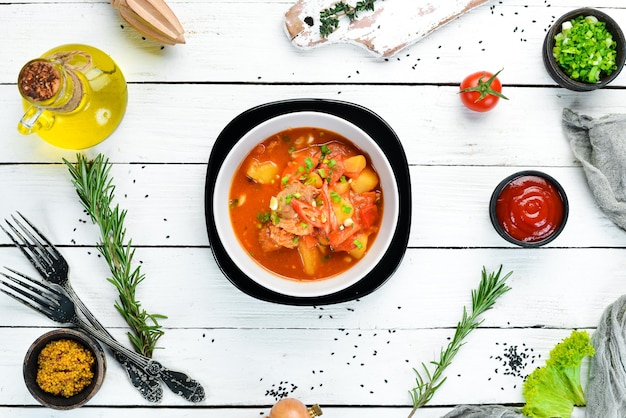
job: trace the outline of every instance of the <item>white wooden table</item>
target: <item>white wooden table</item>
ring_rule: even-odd
[[[308,404],[319,403],[329,418],[399,418],[408,416],[414,368],[433,359],[449,340],[483,268],[514,272],[509,281],[512,288],[484,317],[485,323],[469,338],[447,373],[448,379],[427,407],[417,412],[416,417],[440,417],[458,403],[522,405],[521,382],[555,344],[575,328],[593,331],[604,309],[624,292],[626,235],[599,211],[561,129],[561,112],[565,106],[592,116],[626,112],[626,71],[605,90],[578,94],[555,86],[543,67],[540,51],[544,35],[554,19],[572,9],[585,6],[601,7],[626,29],[626,12],[620,0],[581,1],[519,0],[495,1],[476,9],[385,61],[351,45],[335,45],[302,52],[291,45],[282,29],[283,14],[293,3],[288,0],[172,0],[168,2],[186,29],[187,44],[168,48],[144,39],[123,22],[106,1],[32,0],[17,3],[3,0],[0,4],[0,109],[0,217],[19,210],[40,226],[70,261],[74,287],[104,324],[121,339],[127,327],[113,307],[117,291],[105,280],[109,271],[94,246],[99,232],[83,212],[61,158],[75,159],[75,152],[54,148],[36,137],[21,137],[15,129],[22,112],[15,81],[22,64],[56,45],[78,42],[93,45],[109,53],[121,67],[128,81],[129,103],[125,119],[111,138],[84,153],[91,157],[102,152],[111,159],[118,203],[128,211],[127,228],[147,277],[138,294],[146,310],[169,315],[155,358],[200,380],[207,390],[207,401],[193,405],[167,391],[161,404],[149,404],[134,391],[120,367],[111,359],[103,388],[85,407],[62,415],[91,418],[108,416],[241,418],[267,415],[272,404],[283,395],[295,396]],[[375,111],[393,127],[403,143],[410,166],[414,208],[408,249],[398,270],[380,290],[359,300],[329,306],[295,307],[262,302],[240,292],[221,274],[211,254],[204,220],[204,181],[212,145],[224,126],[239,113],[256,105],[287,98],[327,98],[353,102]],[[555,241],[540,249],[515,248],[500,238],[490,224],[487,207],[493,187],[505,176],[528,167],[552,174],[564,187],[570,200],[570,216],[565,230]],[[63,413],[43,408],[28,393],[22,377],[22,361],[27,348],[38,336],[57,325],[6,297],[0,297],[0,414],[3,418],[59,416]],[[465,110],[456,94],[462,77],[477,70],[500,70],[507,100],[490,113],[478,114]],[[0,235],[0,264],[27,272],[31,267],[5,236]],[[526,359],[525,368],[512,370],[505,362],[512,346]]]

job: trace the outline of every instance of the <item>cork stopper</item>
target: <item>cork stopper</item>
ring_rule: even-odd
[[[58,93],[61,83],[61,76],[57,68],[50,62],[39,60],[33,60],[26,64],[22,69],[18,77],[18,87],[21,94],[25,97],[29,98],[33,101],[42,102],[52,99]]]

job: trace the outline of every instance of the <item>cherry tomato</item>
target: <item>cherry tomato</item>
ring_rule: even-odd
[[[468,108],[474,111],[481,112],[485,112],[493,109],[501,98],[508,100],[502,93],[502,85],[500,81],[497,77],[501,70],[494,74],[485,71],[481,71],[471,74],[464,79],[460,85],[460,95],[462,103]]]

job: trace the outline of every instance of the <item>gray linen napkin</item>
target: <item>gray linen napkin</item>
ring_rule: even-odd
[[[489,405],[485,406],[477,405],[459,405],[442,418],[516,418],[525,417],[518,410],[497,405]]]
[[[587,418],[626,418],[626,369],[624,353],[626,353],[626,295],[623,295],[605,309],[597,329],[591,339],[597,354],[591,358],[590,371],[590,379],[585,392],[587,403]]]
[[[590,188],[600,208],[613,222],[623,229],[626,229],[626,115],[607,115],[595,120],[588,116],[580,115],[565,107],[563,111],[563,127],[572,151],[582,164]]]
[[[563,110],[563,126],[573,152],[581,162],[589,185],[599,206],[608,217],[622,229],[626,229],[626,115],[610,114],[597,119],[578,114],[567,108]],[[591,340],[597,353],[591,359],[589,383],[585,392],[587,403],[586,416],[590,418],[626,418],[626,294],[606,308]]]

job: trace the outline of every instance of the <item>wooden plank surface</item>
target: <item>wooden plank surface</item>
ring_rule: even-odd
[[[455,331],[448,329],[399,329],[383,330],[266,328],[262,333],[255,329],[202,329],[188,328],[168,330],[161,343],[168,348],[158,352],[154,357],[168,367],[187,372],[202,383],[207,391],[207,400],[199,404],[200,408],[225,406],[263,409],[285,396],[295,396],[310,404],[322,400],[325,405],[356,405],[375,407],[407,407],[410,403],[408,392],[415,384],[413,367],[421,367],[421,361],[431,361]],[[468,344],[447,371],[448,380],[432,401],[431,406],[450,406],[449,399],[467,403],[523,403],[520,390],[524,377],[538,365],[556,341],[569,335],[570,330],[494,329],[477,330],[468,340]],[[7,371],[3,379],[20,383],[5,386],[0,397],[3,405],[38,405],[21,383],[21,368],[8,366],[22,361],[25,349],[48,328],[3,328],[0,332],[4,342],[2,363]],[[89,403],[90,407],[123,406],[150,406],[127,382],[127,377],[116,364],[109,362],[106,379],[101,390]],[[188,402],[165,390],[161,407],[189,406]],[[507,364],[513,352],[523,361],[522,366],[513,368]]]
[[[14,83],[20,68],[28,60],[59,44],[81,42],[95,46],[109,53],[119,64],[130,82],[167,82],[332,83],[459,83],[466,73],[483,68],[497,70],[504,67],[503,80],[511,84],[536,85],[555,85],[544,69],[541,59],[541,44],[547,30],[556,18],[574,8],[589,5],[570,0],[565,4],[551,4],[542,0],[529,2],[501,3],[475,9],[389,60],[378,58],[352,45],[336,45],[308,51],[297,51],[285,36],[282,26],[283,15],[292,2],[192,2],[173,8],[186,30],[187,44],[171,47],[145,40],[123,22],[108,3],[80,2],[68,7],[62,3],[13,3],[5,5],[0,16],[0,27],[11,35],[12,42],[7,43],[5,64],[0,69],[0,83]],[[626,27],[626,10],[617,6],[620,0],[613,0],[609,14],[621,25]],[[45,34],[45,38],[34,37],[32,26],[23,24],[34,16],[44,16],[37,20],[36,32]],[[58,30],[57,20],[45,16],[62,16],[73,24]],[[621,74],[611,85],[625,86],[626,74]]]
[[[522,405],[521,379],[544,358],[551,347],[575,328],[593,331],[604,309],[624,292],[626,232],[613,225],[596,206],[580,167],[562,134],[561,113],[564,106],[595,117],[610,113],[626,113],[626,73],[621,74],[609,88],[591,93],[575,93],[557,87],[544,70],[540,50],[545,32],[557,16],[588,3],[577,0],[556,3],[542,0],[493,2],[472,10],[386,61],[352,45],[331,45],[306,51],[295,48],[286,37],[281,24],[293,0],[168,0],[186,31],[187,44],[163,48],[131,31],[107,1],[31,0],[20,3],[0,2],[0,26],[3,64],[0,68],[0,133],[0,220],[19,209],[40,226],[71,262],[71,279],[79,293],[107,327],[122,340],[127,326],[114,309],[115,290],[106,280],[108,269],[94,247],[98,232],[83,213],[61,159],[73,159],[76,152],[52,147],[35,137],[21,137],[14,128],[22,112],[15,82],[18,69],[29,59],[60,43],[81,42],[102,48],[116,60],[129,80],[129,108],[122,124],[112,137],[85,154],[105,153],[112,162],[118,203],[129,211],[126,224],[147,278],[139,296],[148,310],[169,315],[157,359],[171,367],[189,372],[207,387],[207,401],[193,406],[167,391],[161,405],[148,405],[132,390],[119,366],[110,360],[107,378],[100,393],[82,409],[66,413],[40,408],[24,387],[20,366],[29,343],[55,325],[6,297],[0,299],[0,411],[1,417],[100,417],[130,413],[138,417],[264,417],[277,398],[288,394],[323,406],[325,418],[405,418],[409,412],[412,368],[431,360],[448,341],[483,267],[511,271],[511,291],[498,301],[448,370],[448,380],[429,406],[415,414],[416,418],[439,418],[459,403]],[[204,226],[204,181],[212,145],[225,125],[243,110],[271,101],[302,97],[344,100],[368,107],[387,121],[400,137],[410,166],[413,202],[409,247],[396,273],[376,292],[357,300],[329,306],[293,307],[262,302],[242,293],[228,282],[213,259]],[[494,186],[510,173],[527,168],[544,170],[562,182],[570,201],[570,218],[562,235],[543,249],[521,249],[504,242],[491,227],[486,206]],[[471,71],[501,69],[507,100],[488,114],[475,114],[462,107],[457,94],[459,81]],[[33,274],[32,268],[5,236],[0,236],[0,264]],[[626,28],[626,11],[619,0],[605,0],[594,3]],[[514,346],[527,362],[524,368],[507,375],[505,360]]]
[[[440,166],[410,166],[410,172],[414,199],[409,246],[421,248],[490,248],[495,247],[516,248],[498,236],[490,222],[488,212],[489,200],[493,190],[502,179],[516,171],[532,167],[508,167],[458,166],[453,169]],[[116,180],[117,201],[132,212],[126,223],[135,245],[143,246],[203,246],[208,244],[205,228],[204,199],[204,184],[207,165],[150,164],[114,165],[111,174]],[[61,164],[49,165],[1,165],[0,170],[3,188],[10,197],[0,204],[6,214],[19,209],[48,228],[54,228],[53,232],[62,245],[93,245],[97,228],[84,224],[87,220],[70,181],[66,167]],[[561,182],[570,199],[570,214],[567,226],[560,237],[545,247],[624,247],[624,231],[615,227],[599,210],[587,186],[583,172],[579,167],[546,167],[545,170]],[[0,242],[9,243],[8,237],[1,236]],[[520,257],[532,254],[520,252]],[[39,191],[45,184],[45,192]]]
[[[347,101],[367,107],[387,121],[401,140],[410,165],[468,166],[579,166],[562,132],[561,119],[564,106],[596,118],[609,113],[626,113],[622,89],[605,89],[584,95],[559,88],[516,87],[504,84],[504,91],[511,100],[502,102],[490,113],[480,114],[467,110],[460,105],[457,86],[339,85],[257,85],[219,84],[130,84],[129,89],[130,102],[123,122],[109,139],[87,153],[105,152],[113,163],[184,163],[207,164],[213,143],[222,130],[235,116],[252,107],[273,101],[300,98],[317,98]],[[16,126],[22,112],[16,86],[0,86],[0,104],[6,111],[0,122],[5,146],[0,154],[0,163],[35,162],[58,163],[63,158],[74,159],[75,152],[52,147],[35,136],[23,136],[17,133]],[[163,103],[155,100],[155,96],[163,98],[177,97],[177,93],[188,106],[175,101]],[[179,122],[155,125],[152,121],[168,119]]]

